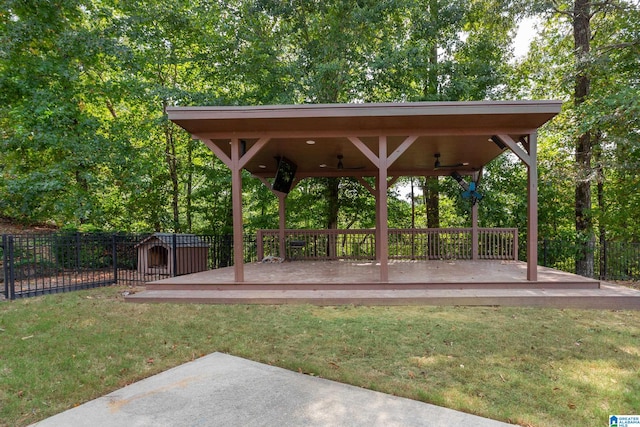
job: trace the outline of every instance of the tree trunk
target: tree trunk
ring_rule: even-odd
[[[604,182],[605,178],[604,171],[604,167],[602,163],[602,157],[601,140],[602,136],[601,132],[597,132],[594,138],[594,159],[596,163],[597,196],[597,200],[599,213],[598,229],[599,243],[599,280],[606,280],[606,265],[607,261],[606,252],[606,240],[605,211]]]
[[[426,81],[424,87],[424,95],[426,99],[433,100],[439,99],[439,83],[438,79],[439,75],[438,70],[438,46],[435,40],[431,40],[428,56],[428,63]],[[437,22],[439,18],[439,13],[438,0],[429,0],[429,7],[430,21],[433,23]]]
[[[424,199],[426,210],[426,218],[427,228],[436,229],[440,227],[439,216],[439,176],[424,177],[423,189]],[[438,61],[438,44],[436,38],[428,41],[430,44],[427,60],[428,64],[428,70],[426,82],[424,89],[424,98],[431,100],[440,100],[440,95]],[[439,247],[440,247],[438,234],[429,234],[427,243],[429,250],[429,259],[440,259]],[[430,21],[434,23],[439,21],[439,17],[440,9],[438,0],[429,0],[429,9]]]
[[[186,201],[186,212],[187,230],[190,234],[192,231],[192,203],[193,181],[193,141],[190,137],[187,144],[187,163],[188,161],[187,169],[188,173],[187,178]]]
[[[576,157],[577,179],[575,191],[575,223],[579,246],[576,256],[576,273],[588,277],[593,277],[594,271],[594,261],[593,248],[595,241],[591,211],[592,149],[592,135],[587,131],[578,137],[576,145]],[[577,108],[586,101],[590,92],[589,59],[591,31],[590,26],[591,11],[590,6],[590,0],[576,0],[574,4],[573,21],[573,28],[576,68],[574,92],[574,103]]]
[[[607,261],[606,252],[606,228],[602,217],[604,216],[604,173],[602,167],[598,167],[598,177],[597,190],[598,206],[601,213],[601,220],[599,224],[599,246],[600,250],[599,265],[599,278],[602,280],[606,280],[606,265]]]
[[[440,228],[439,215],[439,177],[434,176],[432,177],[426,177],[423,188],[426,208],[426,216],[427,228]]]
[[[171,202],[173,217],[173,232],[180,232],[179,209],[179,186],[177,168],[176,148],[173,129],[170,123],[167,123],[165,130],[165,158],[168,168],[169,175],[171,183],[171,190],[172,202]]]

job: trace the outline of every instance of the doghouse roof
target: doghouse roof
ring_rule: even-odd
[[[192,234],[175,234],[176,242],[176,247],[209,247],[210,245],[199,237]],[[173,233],[154,233],[137,244],[136,247],[157,240],[161,242],[163,246],[172,247],[174,235]]]

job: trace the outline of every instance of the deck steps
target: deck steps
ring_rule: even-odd
[[[619,286],[614,286],[595,280],[543,267],[538,267],[538,281],[526,280],[526,264],[521,262],[485,261],[456,261],[394,262],[389,265],[389,282],[379,282],[379,265],[371,263],[337,261],[331,262],[313,262],[301,261],[278,264],[251,263],[244,266],[244,281],[235,283],[233,267],[214,270],[165,279],[147,284],[146,290],[126,297],[127,302],[158,302],[224,304],[400,305],[531,306],[567,308],[622,309],[640,309],[640,291]]]
[[[464,282],[398,283],[309,283],[297,282],[277,283],[256,281],[249,283],[232,284],[228,283],[212,283],[208,284],[202,283],[172,283],[164,281],[153,282],[146,285],[146,290],[154,290],[158,291],[167,290],[184,291],[188,290],[201,291],[242,291],[265,290],[283,291],[296,290],[306,291],[333,290],[372,290],[376,291],[393,290],[434,290],[487,289],[519,289],[523,290],[534,289],[540,290],[547,289],[551,290],[564,289],[597,289],[601,286],[599,281],[578,281],[554,282],[544,282],[540,281],[515,283],[511,282]]]
[[[126,301],[137,303],[190,303],[213,304],[302,304],[325,305],[385,305],[492,306],[550,307],[559,308],[622,310],[640,310],[640,291],[619,286],[604,284],[598,288],[593,289],[359,289],[285,289],[254,289],[166,290],[148,290],[126,296]]]

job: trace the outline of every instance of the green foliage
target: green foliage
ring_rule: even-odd
[[[583,64],[577,64],[572,36],[572,2],[555,2],[556,9],[544,16],[541,33],[533,45],[528,58],[520,65],[517,86],[524,97],[572,99],[578,65],[586,67],[590,82],[590,93],[583,103],[567,102],[561,115],[541,132],[539,155],[540,177],[540,216],[541,236],[575,236],[575,195],[573,191],[579,182],[586,180],[590,183],[592,197],[591,210],[584,211],[599,234],[610,239],[635,240],[639,238],[637,222],[631,221],[640,203],[638,192],[630,190],[638,186],[637,173],[640,168],[640,142],[638,138],[639,80],[638,58],[640,11],[636,2],[612,2],[592,3],[590,53]],[[576,165],[575,140],[586,132],[590,132],[593,144],[592,159],[585,172]]]
[[[569,2],[555,2],[562,14],[549,9],[548,2],[480,1],[333,0],[325,2],[286,2],[262,0],[116,2],[111,0],[43,2],[4,0],[0,20],[0,214],[24,223],[45,222],[82,228],[94,224],[105,230],[141,231],[158,230],[226,233],[232,231],[230,177],[226,167],[203,145],[166,120],[165,108],[174,105],[247,105],[316,102],[350,102],[532,98],[570,99],[575,76]],[[631,220],[640,207],[637,172],[640,168],[640,113],[637,60],[640,20],[638,8],[633,2],[599,3],[592,18],[593,46],[588,65],[592,81],[592,95],[577,109],[571,104],[539,135],[540,237],[572,235],[574,214],[572,186],[578,177],[574,162],[573,140],[587,129],[598,137],[595,170],[602,170],[602,205],[595,199],[590,215],[611,239],[640,239],[640,224]],[[359,183],[344,178],[328,199],[329,180],[306,179],[287,197],[288,227],[322,228],[331,223],[347,228],[374,226],[374,200]],[[481,188],[486,195],[480,206],[482,225],[524,227],[523,183],[527,176],[517,160],[500,157],[488,167]],[[246,230],[277,227],[278,200],[255,178],[243,177]],[[448,179],[441,179],[441,226],[468,225],[470,206],[460,199],[459,189]],[[540,33],[525,61],[511,62],[512,39],[518,19],[533,15],[541,19]],[[389,192],[389,220],[392,227],[411,226],[411,204],[395,191]],[[425,203],[415,197],[413,223],[425,227]]]
[[[485,170],[479,187],[483,198],[479,206],[479,215],[481,227],[516,227],[520,230],[526,230],[527,213],[527,171],[523,164],[515,155],[506,153],[489,164]]]
[[[500,55],[492,40],[507,46],[505,37],[511,25],[482,26],[482,17],[501,3],[480,2],[468,12],[462,3],[447,5],[431,2],[426,10],[410,2],[356,2],[344,0],[325,3],[284,4],[268,1],[231,1],[219,5],[205,1],[176,3],[159,0],[143,4],[69,0],[56,5],[49,13],[34,3],[6,2],[7,13],[3,14],[2,96],[3,158],[0,211],[7,216],[27,222],[51,220],[61,225],[101,224],[104,229],[230,231],[231,223],[228,173],[201,144],[194,144],[184,133],[165,121],[164,107],[177,104],[248,104],[410,99],[481,99],[498,80],[493,61],[478,61],[485,54]],[[291,226],[326,226],[328,206],[322,206],[322,184],[304,183],[289,196]],[[357,183],[346,180],[340,184],[336,200],[340,226],[371,227],[373,200]],[[247,202],[249,229],[275,226],[276,200],[261,186],[246,178],[244,186],[252,196]],[[390,219],[400,224],[406,207],[392,194]],[[431,49],[442,47],[446,51],[444,63],[428,63]],[[487,76],[496,76],[491,82],[480,82]],[[438,87],[428,96],[426,87]],[[465,31],[468,43],[459,37]]]
[[[106,267],[112,264],[112,243],[109,237],[111,235],[96,233],[86,234],[71,230],[67,230],[55,235],[52,244],[52,252],[56,261],[56,265],[70,269],[97,268]]]

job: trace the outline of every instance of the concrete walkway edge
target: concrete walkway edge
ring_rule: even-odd
[[[39,427],[70,426],[115,427],[158,426],[346,426],[355,427],[386,426],[461,426],[494,427],[510,425],[504,423],[408,399],[402,398],[310,376],[220,353],[213,353],[128,386],[97,399],[34,424]]]

